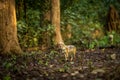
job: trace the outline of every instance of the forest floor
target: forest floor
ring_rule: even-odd
[[[58,52],[52,49],[45,52],[39,51],[30,52],[19,56],[11,55],[13,56],[0,56],[0,80],[120,80],[120,48],[107,48],[105,49],[86,50],[83,50],[77,49],[76,59],[73,61],[65,61],[64,56],[64,54]]]

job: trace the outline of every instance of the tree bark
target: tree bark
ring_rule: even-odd
[[[114,31],[119,32],[120,20],[119,15],[117,11],[113,5],[110,5],[110,6],[107,18],[107,27],[106,25],[105,29],[110,32]]]
[[[15,54],[13,53],[17,54],[22,53],[22,51],[19,45],[17,35],[16,19],[15,2],[14,0],[13,0],[0,0],[0,54]]]
[[[24,16],[24,1],[22,0],[18,0],[18,3],[16,9],[17,7],[17,16],[18,14],[17,18],[18,20],[22,20]]]
[[[47,28],[48,26],[51,22],[51,0],[44,0],[40,2],[43,4],[40,5],[40,9],[42,12],[40,15],[41,19],[40,17],[40,27],[43,28]],[[43,35],[41,41],[41,47],[42,49],[46,49],[50,47],[51,43],[51,39],[50,41],[51,36],[50,36],[48,31],[45,31],[41,33]]]
[[[60,23],[60,0],[52,0],[51,4],[52,6],[52,10],[51,8],[52,13],[51,18],[52,24],[55,28],[55,34],[54,39],[55,45],[61,43],[59,42],[63,42],[62,36],[61,36]]]
[[[70,39],[72,35],[71,32],[72,28],[70,24],[67,24],[66,31],[67,29],[66,35],[67,39]]]

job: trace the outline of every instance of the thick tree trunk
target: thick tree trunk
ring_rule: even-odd
[[[15,54],[22,53],[22,51],[19,45],[17,35],[16,19],[15,5],[15,1],[13,0],[0,0],[0,54],[10,54],[17,53]]]
[[[119,32],[120,27],[119,29],[120,25],[120,20],[119,15],[117,11],[113,5],[110,5],[110,6],[107,19],[107,27],[106,25],[105,29],[110,32],[113,31]]]
[[[52,0],[51,4],[52,6],[52,10],[51,8],[52,12],[51,18],[52,24],[55,28],[55,34],[54,39],[55,45],[61,43],[59,42],[63,42],[62,35],[61,37],[60,24],[60,0]]]

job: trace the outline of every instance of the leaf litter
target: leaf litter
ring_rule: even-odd
[[[71,62],[72,61],[65,61],[64,56],[64,54],[57,51],[54,51],[54,49],[49,49],[48,51],[44,52],[37,52],[37,51],[29,53],[24,54],[20,56],[0,56],[0,80],[6,79],[7,80],[62,80],[60,79],[67,80],[106,80],[119,80],[120,78],[120,48],[110,48],[108,49],[100,49],[88,50],[82,51],[78,49],[75,60]]]

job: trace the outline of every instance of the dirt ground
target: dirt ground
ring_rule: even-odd
[[[120,80],[120,48],[107,48],[105,49],[86,50],[82,50],[78,49],[77,51],[76,58],[74,61],[65,61],[64,56],[64,54],[60,53],[57,51],[51,49],[47,51],[43,52],[41,51],[37,51],[29,52],[19,56],[11,55],[13,56],[0,56],[0,80]]]

